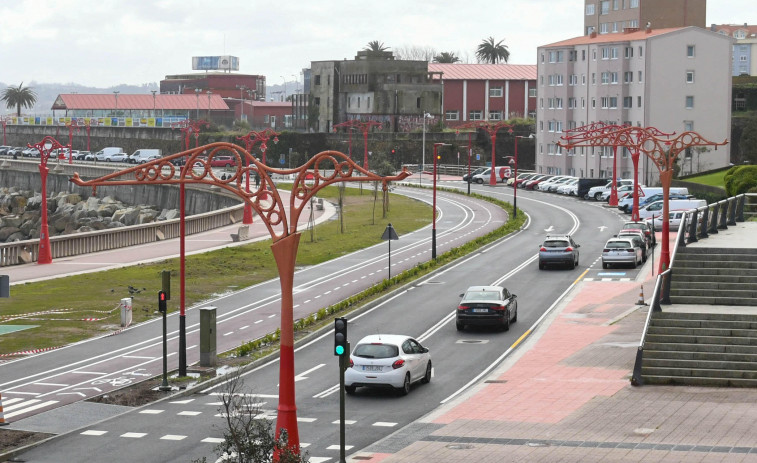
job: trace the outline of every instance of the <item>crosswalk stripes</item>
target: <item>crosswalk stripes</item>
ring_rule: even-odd
[[[3,400],[4,416],[6,420],[13,417],[25,414],[26,413],[58,403],[59,401],[55,400],[43,401],[39,399],[34,399],[12,398],[13,399]]]

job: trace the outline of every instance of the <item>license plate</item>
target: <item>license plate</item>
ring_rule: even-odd
[[[477,313],[488,313],[489,310],[485,308],[476,308],[472,310],[474,311],[472,312]]]
[[[382,370],[382,367],[380,366],[366,365],[367,366],[363,366],[363,371],[377,372]]]

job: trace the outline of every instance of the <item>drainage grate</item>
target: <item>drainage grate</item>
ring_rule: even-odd
[[[456,341],[456,343],[467,344],[484,344],[490,342],[487,340],[479,340],[464,339]]]
[[[503,384],[507,382],[507,380],[485,380],[484,383],[495,384]]]
[[[468,444],[451,444],[446,446],[446,448],[450,449],[461,450],[472,449],[474,445]]]

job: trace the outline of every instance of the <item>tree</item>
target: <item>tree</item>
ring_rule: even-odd
[[[477,48],[476,55],[479,61],[491,64],[497,64],[501,61],[507,64],[509,57],[509,52],[506,45],[503,45],[504,39],[495,43],[494,37],[490,37],[483,41]]]
[[[273,423],[262,414],[261,405],[257,399],[243,390],[244,381],[241,375],[241,368],[229,374],[229,379],[224,383],[222,392],[220,397],[222,402],[219,411],[224,419],[223,441],[215,448],[220,460],[237,463],[245,463],[268,462],[273,461],[274,452],[278,452],[278,463],[302,463],[310,460],[306,452],[302,455],[294,452],[287,446],[286,433],[282,432],[278,440],[274,438]],[[200,459],[195,459],[193,463],[207,463],[207,457]]]
[[[440,54],[436,55],[433,59],[434,62],[439,63],[456,63],[462,61],[456,55],[455,53],[451,52],[441,52]]]
[[[388,47],[384,46],[384,44],[378,40],[374,40],[369,42],[364,50],[366,51],[373,52],[383,52],[388,50]]]
[[[17,87],[12,87],[10,86],[5,89],[0,100],[4,101],[8,109],[16,107],[17,116],[21,117],[21,108],[32,108],[37,100],[37,95],[30,87],[23,87],[23,82]]]
[[[739,152],[742,162],[747,162],[751,164],[757,164],[757,119],[752,119],[743,130],[739,143]]]
[[[395,47],[394,54],[397,60],[404,60],[431,61],[437,53],[433,47],[409,45],[398,47],[400,48]]]

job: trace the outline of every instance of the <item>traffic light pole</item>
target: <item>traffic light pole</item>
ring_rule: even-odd
[[[345,372],[349,365],[349,353],[350,351],[349,342],[347,342],[347,352],[343,355],[339,355],[340,385],[340,459],[340,463],[346,463],[345,444],[346,439],[345,438],[346,433],[345,426],[346,415],[345,404]]]
[[[163,377],[161,386],[159,388],[160,391],[170,391],[172,387],[168,386],[167,375],[167,316],[166,295],[163,291],[159,291],[159,310],[162,314],[163,347]]]

